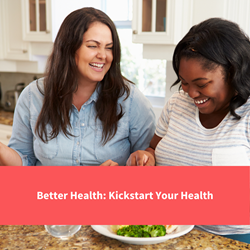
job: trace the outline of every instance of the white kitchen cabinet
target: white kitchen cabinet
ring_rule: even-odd
[[[20,10],[21,8],[21,2],[14,0],[1,0],[0,2],[2,33],[2,53],[3,59],[12,60],[30,60],[30,46],[28,42],[22,40],[22,19]]]
[[[183,37],[193,25],[197,24],[209,18],[218,17],[230,20],[236,22],[249,36],[250,30],[250,1],[248,0],[197,0],[133,0],[133,15],[132,26],[133,34],[132,38],[134,43],[143,43],[143,57],[149,59],[161,59],[172,60],[173,51],[176,45]]]
[[[176,44],[187,31],[190,27],[192,22],[192,16],[193,0],[133,0],[133,18],[132,22],[133,42],[137,43],[150,44],[167,44],[172,45]]]
[[[11,137],[12,131],[12,126],[8,125],[0,124],[0,142],[6,145],[8,145],[8,143]]]
[[[22,21],[23,39],[24,41],[45,42],[52,42],[53,40],[52,31],[53,33],[52,26],[52,4],[51,0],[23,0],[21,1],[22,11]]]
[[[132,39],[134,43],[143,43],[143,58],[150,59],[162,59],[171,60],[175,46],[188,31],[192,25],[193,4],[194,0],[133,0],[133,8],[132,31],[133,32]]]
[[[14,72],[37,73],[43,73],[45,68],[46,58],[49,54],[53,45],[52,41],[50,42],[43,42],[43,43],[27,41],[23,39],[23,25],[22,21],[23,17],[22,11],[23,7],[23,3],[22,0],[0,0],[0,71],[7,72]],[[37,48],[39,43],[39,50]]]

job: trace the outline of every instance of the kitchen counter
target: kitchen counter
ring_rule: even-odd
[[[235,250],[250,250],[250,244],[248,244],[233,240],[194,229],[189,233],[178,238],[171,239],[163,243],[151,245],[134,245],[126,244],[116,240],[104,236],[96,232],[89,226],[82,226],[81,230],[68,240],[61,240],[48,234],[44,227],[40,225],[26,226],[0,225],[0,249],[3,250],[21,249],[28,250],[32,249],[41,250],[45,249],[48,250],[78,250],[82,249],[105,250],[117,250],[121,249],[132,250],[164,250],[162,249],[173,250],[175,249],[180,250],[194,249],[207,250],[220,250],[224,249]]]
[[[13,122],[13,118],[14,112],[9,112],[5,111],[2,109],[0,109],[0,124],[9,125],[11,125],[12,127]]]

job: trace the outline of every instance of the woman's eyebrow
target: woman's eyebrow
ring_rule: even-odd
[[[109,43],[105,45],[107,46],[113,45],[113,42]]]
[[[95,40],[88,40],[85,42],[94,42],[98,44],[99,44],[101,43]]]
[[[98,44],[98,45],[101,44],[101,43],[95,40],[88,40],[85,42],[94,42]],[[109,43],[105,45],[107,46],[113,45],[113,42]]]
[[[208,78],[198,77],[200,78],[197,78],[191,81],[194,82],[201,80],[208,80]],[[185,81],[185,79],[179,75],[179,78],[182,78],[180,79]]]
[[[208,80],[208,78],[207,78],[199,77],[201,78],[197,78],[191,81],[193,82],[201,80]]]
[[[184,78],[179,75],[179,78],[181,78],[181,80],[186,80]]]

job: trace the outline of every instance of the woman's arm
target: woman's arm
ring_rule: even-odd
[[[146,151],[140,150],[139,150],[131,154],[129,158],[126,163],[127,166],[154,166],[155,164],[155,149],[157,145],[162,138],[154,134],[154,135],[150,143],[150,147],[145,150]]]
[[[12,134],[8,146],[10,148],[17,152],[21,158],[22,162],[23,163],[19,165],[27,166],[28,165],[32,166],[36,165],[37,160],[33,148],[34,150],[33,141],[34,143],[33,131],[31,126],[31,122],[35,123],[38,115],[40,111],[40,107],[43,100],[35,82],[32,82],[23,90],[18,99],[17,104],[15,108],[13,123]]]
[[[11,148],[1,143],[0,144],[0,165],[3,166],[20,166],[22,165],[22,161],[21,158],[17,152]]]

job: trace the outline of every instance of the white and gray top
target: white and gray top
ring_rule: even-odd
[[[165,166],[250,166],[250,99],[242,106],[235,111],[241,116],[241,120],[236,120],[229,112],[216,128],[209,129],[203,127],[199,119],[199,111],[192,99],[185,92],[181,91],[173,94],[163,109],[156,128],[156,135],[163,138],[158,144],[155,151],[156,161],[156,165]],[[223,234],[242,234],[250,233],[250,225],[245,226],[211,225],[209,226],[198,226],[201,228],[212,233]]]

